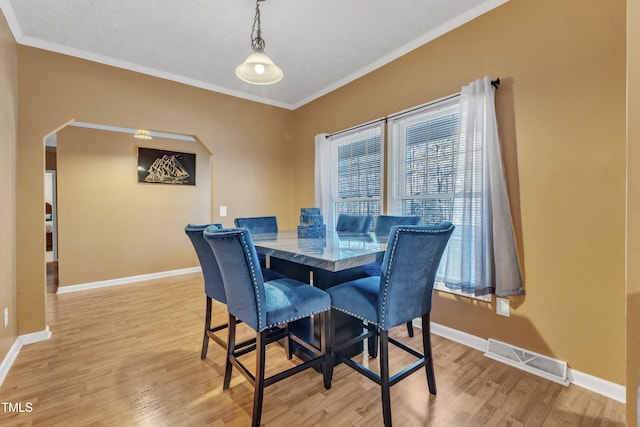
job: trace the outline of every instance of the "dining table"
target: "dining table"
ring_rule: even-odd
[[[252,239],[257,252],[266,256],[267,267],[293,278],[324,290],[335,285],[367,276],[363,266],[381,260],[386,249],[388,237],[367,233],[338,232],[328,229],[324,238],[299,238],[296,230],[285,230],[274,233],[252,234]],[[363,328],[362,321],[335,310],[331,316],[332,328],[336,340],[340,342],[359,335]],[[314,324],[313,320],[306,319],[289,324],[290,328],[309,342],[317,346],[320,344],[320,325]],[[363,352],[362,343],[351,346],[347,352],[352,356]],[[295,353],[301,357],[305,357],[304,348],[299,348]]]

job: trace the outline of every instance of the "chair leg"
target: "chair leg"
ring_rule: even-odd
[[[203,341],[201,353],[201,359],[207,358],[206,357],[208,349],[209,339],[207,332],[211,327],[212,305],[212,299],[207,296],[206,299],[206,310]]]
[[[408,335],[409,337],[413,337],[414,335],[414,331],[412,321],[409,321],[406,323]]]
[[[232,369],[231,357],[233,356],[235,350],[236,330],[236,319],[234,315],[229,314],[228,325],[228,330],[227,353],[225,371],[224,379],[223,384],[223,389],[228,389],[230,384]]]
[[[433,357],[431,348],[430,325],[430,314],[425,314],[427,315],[422,316],[422,331],[423,347],[424,355],[426,362],[425,366],[428,385],[429,390],[430,394],[435,395],[437,393],[434,369],[433,362]]]
[[[332,343],[331,336],[332,336],[331,331],[332,328],[330,324],[331,319],[330,310],[318,315],[317,320],[321,322],[321,335],[320,339],[321,343],[321,350],[324,355],[324,359],[322,363],[322,369],[324,385],[325,389],[331,389],[331,384],[333,372],[333,359],[331,353],[331,347]]]
[[[256,335],[256,359],[254,400],[253,410],[252,425],[254,427],[259,427],[261,420],[261,413],[262,409],[265,383],[265,357],[266,335],[266,331],[262,331]]]
[[[367,339],[368,351],[368,355],[372,358],[377,358],[378,354],[378,337],[376,333],[375,334],[376,326],[369,323],[367,325],[367,330],[375,333],[372,336]]]
[[[291,360],[293,357],[293,347],[292,340],[290,336],[289,326],[288,324],[284,326],[284,328],[286,332],[286,336],[283,343],[284,349],[288,359]]]
[[[389,427],[392,426],[390,395],[389,365],[388,354],[388,331],[380,329],[379,334],[380,350],[379,354],[380,372],[380,382],[382,398],[382,404],[383,418],[385,427]]]

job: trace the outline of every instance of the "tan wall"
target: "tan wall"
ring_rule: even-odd
[[[6,22],[4,16],[0,13],[0,106],[0,172],[0,315],[5,307],[9,308],[10,320],[8,328],[3,328],[0,323],[0,360],[5,356],[15,340],[17,331],[16,324],[16,309],[15,300],[16,296],[15,249],[15,209],[16,203],[15,170],[18,117],[17,46]]]
[[[142,142],[124,133],[74,127],[66,127],[58,133],[57,161],[59,166],[57,175],[59,287],[187,268],[198,264],[195,253],[184,233],[184,226],[189,223],[207,223],[210,218],[210,153],[198,143],[155,137],[151,140]],[[137,183],[137,146],[196,154],[196,186]]]
[[[627,5],[627,48],[628,108],[627,115],[628,137],[627,154],[628,170],[627,183],[628,187],[627,222],[627,363],[627,427],[637,426],[638,396],[637,389],[640,384],[640,262],[640,195],[640,0],[628,0]]]
[[[570,367],[620,384],[625,384],[625,251],[625,1],[584,0],[579,7],[572,0],[513,0],[374,72],[295,111],[296,135],[296,205],[304,206],[313,203],[313,138],[319,132],[332,132],[458,92],[462,85],[486,75],[502,78],[496,101],[513,214],[524,268],[527,296],[511,299],[513,309],[510,318],[496,316],[494,305],[440,293],[435,294],[433,321],[485,338],[495,338],[569,362]]]
[[[234,216],[277,215],[282,227],[293,227],[297,222],[298,207],[293,204],[294,174],[290,166],[293,160],[291,149],[291,111],[256,103],[91,62],[23,46],[18,47],[19,88],[19,126],[17,208],[17,254],[18,324],[20,334],[43,330],[46,326],[45,309],[45,286],[44,233],[42,229],[44,150],[43,138],[73,119],[83,122],[129,128],[140,128],[197,136],[212,154],[212,221],[231,225]],[[218,218],[220,204],[228,206],[228,218]],[[135,239],[146,236],[131,236]]]

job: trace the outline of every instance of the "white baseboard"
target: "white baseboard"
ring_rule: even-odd
[[[126,277],[101,281],[92,282],[81,284],[58,287],[57,293],[59,294],[99,288],[127,284],[142,281],[180,275],[194,273],[201,271],[201,267],[192,267],[183,269],[160,272]]]
[[[626,387],[591,375],[574,369],[568,368],[568,374],[570,382],[575,385],[589,390],[622,403],[626,403]],[[434,334],[480,351],[485,352],[487,348],[487,340],[431,321],[431,332]],[[413,322],[414,326],[421,328],[421,319],[415,319]]]
[[[569,368],[568,371],[569,380],[576,385],[617,401],[626,404],[626,387],[591,375],[586,373]]]
[[[45,340],[50,339],[51,333],[47,325],[45,330],[20,336],[18,336],[0,365],[0,386],[2,385],[11,367],[15,361],[23,345],[26,345]]]
[[[14,342],[4,359],[0,365],[0,387],[5,379],[10,369],[18,355],[22,346],[21,340],[19,336]]]

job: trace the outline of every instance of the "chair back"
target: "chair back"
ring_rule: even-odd
[[[356,215],[340,214],[337,221],[336,226],[336,231],[341,232],[368,233],[372,221],[372,217],[368,215]]]
[[[436,225],[413,225],[409,226],[397,225],[391,228],[388,245],[383,259],[380,292],[378,300],[379,326],[386,330],[431,312],[432,294],[435,278],[443,252],[454,229],[453,225],[449,222],[443,222]]]
[[[277,216],[264,216],[262,217],[255,217],[235,218],[234,223],[236,227],[244,227],[248,229],[250,233],[254,234],[267,233],[278,233]]]
[[[395,225],[415,225],[419,224],[420,220],[420,216],[401,216],[379,215],[376,220],[374,232],[377,236],[388,236],[390,232],[391,227]]]
[[[206,295],[213,299],[226,304],[226,297],[221,275],[220,271],[212,250],[210,246],[203,235],[204,230],[209,226],[222,229],[222,225],[218,224],[204,225],[200,225],[188,224],[185,228],[185,232],[190,239],[193,245],[202,269],[203,276]]]
[[[223,280],[227,302],[228,311],[258,332],[262,331],[266,326],[265,292],[263,278],[257,255],[249,230],[245,228],[224,229],[220,230],[214,227],[208,227],[203,234],[215,254]]]

